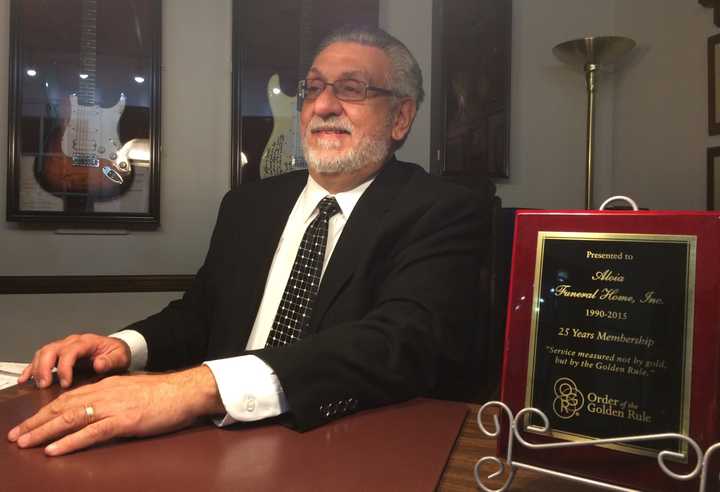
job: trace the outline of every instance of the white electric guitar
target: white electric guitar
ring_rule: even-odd
[[[268,81],[267,90],[267,95],[273,118],[273,129],[262,155],[260,165],[260,177],[264,178],[281,174],[298,169],[306,167],[303,155],[299,131],[299,115],[297,105],[297,97],[290,97],[283,93],[280,86],[278,74],[273,74]]]
[[[281,91],[279,74],[274,74],[268,79],[267,90],[267,95],[273,118],[273,130],[261,157],[259,173],[261,179],[299,169],[306,169],[307,165],[303,154],[300,131],[298,98],[288,96]],[[302,78],[311,63],[313,56],[313,50],[311,45],[313,12],[313,0],[300,0],[300,6],[299,73]]]

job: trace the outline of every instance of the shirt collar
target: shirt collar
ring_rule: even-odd
[[[330,195],[336,198],[342,214],[347,221],[359,199],[374,180],[374,176],[356,187],[350,190],[338,193],[333,195],[326,190],[313,179],[312,176],[308,175],[308,180],[299,200],[299,212],[303,220],[307,220],[312,215],[316,208],[318,203],[326,196]]]

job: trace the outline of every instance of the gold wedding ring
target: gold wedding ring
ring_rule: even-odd
[[[87,405],[85,408],[85,413],[88,418],[89,421],[92,421],[95,414],[95,411],[92,405]]]

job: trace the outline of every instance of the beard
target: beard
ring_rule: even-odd
[[[313,130],[326,129],[333,129],[351,134],[354,130],[352,123],[345,116],[334,116],[324,119],[314,116],[308,124],[302,139],[303,152],[309,168],[319,173],[329,174],[336,173],[348,173],[360,170],[370,164],[384,162],[390,154],[392,142],[388,136],[395,116],[390,113],[383,127],[374,135],[368,135],[355,146],[341,153],[327,152],[339,149],[340,142],[319,140],[313,147],[308,144],[309,137]]]

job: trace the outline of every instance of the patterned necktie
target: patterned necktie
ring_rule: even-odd
[[[276,347],[285,345],[296,341],[302,337],[303,331],[310,321],[315,298],[319,287],[328,233],[328,224],[331,217],[340,211],[339,205],[334,197],[325,197],[318,204],[319,213],[307,228],[304,234],[274,321],[266,343],[266,347]]]

